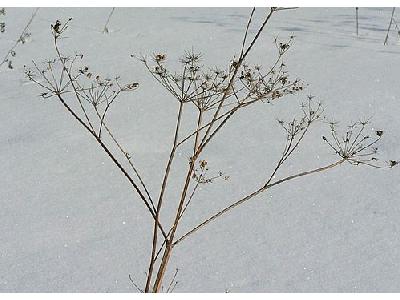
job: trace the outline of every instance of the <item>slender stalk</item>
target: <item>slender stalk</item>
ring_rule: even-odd
[[[226,88],[217,108],[212,118],[212,120],[206,131],[202,140],[201,145],[208,137],[208,135],[217,119],[220,111],[233,85],[235,79],[240,67],[247,56],[255,44],[266,25],[270,19],[274,11],[276,11],[276,8],[271,8],[270,11],[263,22],[258,31],[244,53],[240,56],[235,66],[234,71],[228,84],[227,88]]]
[[[356,34],[358,37],[359,33],[359,29],[358,31],[359,26],[358,17],[358,12],[359,8],[357,7],[355,8],[356,12]]]
[[[286,145],[282,155],[275,168],[269,178],[266,182],[264,186],[268,186],[271,181],[274,177],[277,172],[282,165],[288,158],[297,148],[300,143],[303,139],[308,130],[308,128],[311,124],[313,122],[309,122],[307,126],[293,146],[292,145],[294,141],[295,135],[292,135],[287,145]],[[253,197],[262,191],[257,191],[252,193],[250,198],[249,199]]]
[[[175,219],[171,228],[169,238],[166,244],[163,256],[158,270],[156,279],[153,288],[153,292],[157,292],[160,291],[163,278],[172,252],[175,233],[178,227],[179,221],[186,198],[188,187],[189,187],[196,160],[204,149],[206,145],[214,135],[215,133],[208,139],[208,135],[211,130],[213,125],[216,121],[226,99],[227,99],[232,88],[237,74],[241,65],[255,44],[266,25],[270,19],[273,13],[277,9],[271,8],[264,21],[244,53],[239,58],[237,62],[235,63],[232,75],[227,86],[224,91],[222,97],[209,125],[206,130],[196,152],[195,152],[190,161],[188,171],[186,175],[184,186],[182,190],[180,199],[175,217]],[[219,128],[223,126],[232,114],[230,114],[223,124],[219,126]]]
[[[188,135],[180,141],[177,145],[178,146],[182,145],[184,143],[190,139],[192,137],[196,135],[201,131],[208,127],[211,123],[211,121],[203,125]],[[231,112],[229,111],[225,113],[218,116],[216,120],[217,121],[228,115]]]
[[[38,12],[39,8],[36,8],[28,22],[24,28],[22,32],[17,40],[14,44],[9,50],[5,56],[0,64],[0,67],[9,60],[8,59],[9,56],[14,50],[24,37],[24,36],[28,29],[31,24],[36,16],[37,12]]]
[[[158,230],[157,229],[157,222],[159,222],[159,218],[163,200],[163,197],[166,190],[166,187],[171,167],[177,147],[179,131],[180,128],[183,109],[184,101],[180,101],[179,107],[176,127],[173,141],[173,145],[170,154],[165,171],[162,184],[159,198],[157,204],[155,219],[155,223],[153,233],[152,249],[147,278],[146,283],[145,292],[149,292],[155,261],[155,257],[157,249],[157,238],[158,240],[157,234]],[[164,237],[167,239],[169,237]]]
[[[153,288],[153,292],[157,292],[160,291],[161,287],[162,280],[164,276],[171,254],[173,246],[173,242],[176,230],[178,226],[179,221],[182,211],[186,196],[189,185],[191,180],[191,176],[195,165],[195,161],[197,160],[198,154],[192,158],[189,165],[188,171],[186,175],[184,186],[182,191],[178,207],[175,217],[175,219],[170,231],[169,238],[166,243],[164,254],[162,258],[161,262]]]
[[[58,99],[73,117],[92,135],[102,148],[107,154],[113,162],[128,180],[134,189],[146,206],[153,218],[156,220],[156,216],[145,197],[134,181],[108,148],[103,142],[104,141],[100,140],[95,131],[90,128],[70,107],[61,96],[62,95],[57,95]],[[160,222],[157,222],[157,225],[165,237],[167,236]]]
[[[177,281],[175,281],[175,279],[179,270],[180,269],[176,269],[176,270],[173,276],[166,292],[168,293],[173,291],[173,290],[177,283]]]
[[[142,180],[129,158],[128,160],[130,164],[142,185],[144,187],[149,199],[151,206],[141,191],[132,178],[121,164],[115,157],[102,141],[99,135],[97,135],[91,122],[81,99],[80,94],[76,85],[74,84],[75,80],[66,66],[62,55],[57,43],[58,37],[57,35],[54,35],[54,45],[58,58],[63,66],[63,73],[65,69],[68,77],[75,94],[76,98],[78,101],[81,109],[89,125],[76,115],[76,113],[68,106],[59,93],[57,95],[59,99],[67,109],[88,131],[94,136],[96,140],[106,152],[128,180],[133,186],[135,190],[139,195],[142,200],[145,204],[163,235],[166,239],[166,234],[163,228],[158,220],[156,220],[156,214],[152,200]],[[120,145],[115,139],[108,127],[107,130],[109,134],[122,152],[125,153],[122,149]],[[104,121],[102,117],[102,121]]]
[[[197,126],[195,132],[195,138],[193,150],[193,155],[195,155],[197,151],[198,147],[198,143],[200,131],[201,126],[202,122],[203,109],[201,108],[199,108],[197,123]]]
[[[390,20],[386,35],[384,42],[384,45],[386,45],[388,40],[390,30],[392,25],[394,13],[395,11],[395,7],[393,7]]]
[[[242,41],[242,47],[240,55],[240,58],[243,54],[243,50],[244,52],[245,45],[247,38],[248,33],[253,16],[255,12],[255,7],[253,7],[253,8],[250,15],[246,28],[244,37]]]
[[[84,106],[77,88],[74,82],[75,81],[69,71],[66,71],[68,77],[76,97],[79,103],[81,109],[91,129],[91,131],[95,132],[94,128],[92,124]],[[68,70],[65,65],[64,59],[58,46],[58,38],[55,34],[54,37],[54,45],[58,58],[62,64],[63,66],[63,70]]]
[[[124,156],[128,162],[136,176],[139,180],[141,185],[145,191],[146,194],[149,200],[151,205],[154,212],[156,211],[153,200],[138,170],[134,165],[129,154],[123,149],[121,145],[117,140],[114,135],[104,121],[103,120],[103,125],[106,130],[106,131],[111,138],[114,142],[120,151]]]
[[[343,163],[345,159],[340,160],[326,166],[289,176],[269,184],[265,184],[257,190],[246,196],[240,199],[229,206],[221,210],[190,230],[179,238],[173,243],[173,247],[185,239],[192,234],[213,221],[217,218],[225,214],[231,210],[246,202],[261,193],[268,189],[287,181],[297,178],[312,174],[317,173],[331,169]]]
[[[113,14],[115,9],[115,8],[114,6],[108,16],[107,20],[104,26],[103,33],[107,33],[109,32],[108,25]]]

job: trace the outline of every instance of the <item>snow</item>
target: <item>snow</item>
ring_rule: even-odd
[[[17,47],[11,71],[4,64],[0,70],[0,228],[0,292],[137,292],[127,277],[129,273],[139,286],[144,284],[151,245],[151,218],[124,178],[87,133],[69,116],[58,102],[37,97],[40,91],[24,77],[22,66],[54,57],[49,25],[57,19],[74,18],[62,49],[83,53],[88,66],[105,76],[121,75],[122,80],[140,82],[140,89],[125,96],[112,110],[109,121],[121,142],[133,156],[152,193],[157,195],[170,146],[175,122],[176,103],[130,55],[164,52],[172,66],[187,48],[202,51],[205,65],[224,67],[239,49],[250,8],[116,8],[108,26],[110,34],[102,33],[110,8],[40,8],[29,30],[32,34],[29,41]],[[176,292],[382,292],[400,292],[400,239],[399,168],[377,170],[345,165],[325,173],[300,178],[278,186],[245,204],[191,236],[176,248],[165,281],[169,282],[178,267]],[[298,110],[298,104],[310,93],[326,105],[326,113],[343,124],[372,116],[373,128],[385,131],[380,151],[382,159],[399,159],[400,147],[400,86],[398,82],[400,66],[400,46],[396,34],[392,32],[387,46],[383,44],[392,8],[359,8],[359,37],[355,35],[354,8],[301,8],[276,13],[248,60],[266,66],[275,56],[273,38],[295,36],[295,43],[285,59],[290,75],[299,77],[309,84],[305,92],[272,105],[258,105],[246,110],[224,129],[205,153],[210,170],[225,172],[231,178],[203,188],[191,205],[178,236],[213,213],[257,187],[271,170],[278,159],[285,138],[276,124],[275,118],[289,116]],[[312,130],[299,151],[277,176],[277,178],[333,162],[335,158],[320,136],[330,130],[322,122]],[[7,32],[0,34],[0,53],[2,58],[13,44],[33,12],[34,8],[8,8],[4,17]],[[187,164],[187,153],[181,151],[177,156],[179,161],[167,194],[168,200],[179,191],[183,169]],[[258,8],[254,25],[262,20],[263,10]]]

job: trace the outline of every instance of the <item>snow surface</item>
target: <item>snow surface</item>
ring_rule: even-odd
[[[110,34],[101,33],[110,8],[41,8],[30,28],[31,39],[17,47],[12,71],[3,66],[0,72],[0,292],[137,292],[128,279],[129,273],[140,286],[144,283],[151,242],[151,218],[126,181],[98,146],[57,101],[45,101],[36,96],[41,92],[24,78],[22,65],[54,57],[49,27],[56,19],[73,17],[67,40],[63,41],[64,50],[85,53],[86,64],[106,76],[120,75],[124,81],[140,81],[140,89],[132,94],[127,94],[111,112],[109,121],[120,140],[133,155],[153,195],[157,194],[171,142],[177,104],[129,54],[165,52],[171,65],[188,49],[202,51],[205,64],[224,67],[239,49],[250,8],[116,8],[109,25]],[[180,244],[173,255],[166,282],[172,277],[175,268],[179,268],[177,292],[400,292],[400,239],[399,168],[380,170],[346,165],[328,172],[291,181],[261,195],[200,231]],[[230,176],[230,181],[211,185],[198,194],[179,232],[183,233],[212,213],[258,187],[279,157],[284,138],[275,121],[276,117],[290,115],[298,110],[298,103],[309,94],[315,95],[326,105],[326,113],[345,124],[363,117],[373,116],[373,128],[385,130],[381,151],[382,159],[399,158],[400,148],[399,118],[400,110],[400,48],[395,32],[391,33],[388,46],[383,43],[391,12],[390,8],[360,8],[360,36],[355,35],[354,8],[301,8],[275,14],[251,55],[250,61],[267,65],[275,56],[273,36],[285,38],[293,34],[297,37],[286,59],[290,74],[301,78],[310,85],[304,93],[286,99],[275,105],[259,105],[246,110],[224,129],[205,154],[211,170],[222,170]],[[297,154],[282,170],[278,177],[320,166],[336,159],[320,138],[328,130],[327,125],[321,124],[313,129]],[[23,29],[34,8],[10,8],[5,10],[6,32],[0,35],[0,53],[2,58]],[[174,173],[167,196],[171,200],[180,187],[179,177],[183,171]],[[179,167],[187,165],[187,154],[181,153]],[[254,25],[261,20],[264,10],[258,9]]]

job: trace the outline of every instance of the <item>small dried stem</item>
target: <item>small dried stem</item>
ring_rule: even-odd
[[[223,215],[242,204],[268,189],[274,186],[290,180],[312,174],[328,170],[333,168],[341,164],[346,160],[342,159],[335,162],[326,166],[293,175],[287,177],[272,183],[263,185],[261,188],[235,202],[229,206],[221,210],[204,221],[186,233],[184,234],[173,243],[174,246],[181,242],[189,236],[214,220]]]
[[[389,34],[392,24],[395,10],[395,7],[393,7],[390,20],[386,35],[384,42],[384,45],[386,45],[388,40]]]
[[[231,89],[235,79],[240,67],[258,39],[261,33],[266,25],[270,19],[272,15],[276,8],[271,8],[270,11],[263,22],[258,31],[244,53],[240,57],[235,65],[233,73],[226,89],[225,90],[221,100],[212,118],[212,120],[206,130],[199,148],[203,148],[202,144],[206,141],[211,130],[218,117],[220,111],[227,97],[229,92]]]
[[[177,268],[174,274],[168,287],[166,292],[168,293],[173,291],[178,282],[176,281],[175,281],[177,274],[179,270],[178,268]]]
[[[159,222],[159,218],[163,200],[164,194],[166,190],[167,183],[171,168],[174,158],[178,141],[179,129],[180,129],[183,109],[184,102],[180,102],[179,107],[177,120],[176,127],[173,140],[173,144],[167,164],[164,175],[161,187],[160,195],[157,204],[155,219],[155,223],[153,233],[153,237],[151,257],[150,259],[148,275],[147,277],[145,290],[147,293],[150,289],[151,279],[153,274],[153,270],[155,262],[154,258],[155,258],[157,247],[157,239],[158,241],[157,232],[158,232],[157,227],[157,222]],[[166,240],[169,237],[165,237]]]
[[[92,135],[102,148],[107,154],[113,162],[128,180],[133,187],[136,192],[140,197],[155,220],[157,220],[157,225],[165,237],[167,236],[162,226],[158,221],[155,214],[149,204],[145,197],[134,181],[128,173],[104,143],[98,137],[95,131],[94,131],[75,113],[60,95],[57,95],[59,100],[73,117]]]
[[[18,45],[24,38],[25,34],[26,34],[28,29],[36,16],[39,9],[40,8],[36,8],[33,13],[16,42],[14,44],[9,50],[5,56],[0,64],[0,67],[9,60],[8,59],[8,58],[11,53],[14,52],[15,49]]]
[[[115,9],[115,7],[113,7],[109,14],[106,22],[104,26],[103,33],[109,33],[108,25],[113,14]]]

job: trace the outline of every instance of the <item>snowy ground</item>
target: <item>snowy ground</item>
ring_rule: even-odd
[[[250,10],[241,8],[161,9],[117,8],[109,24],[110,34],[101,33],[110,9],[83,9],[41,8],[30,28],[32,35],[27,42],[17,47],[11,71],[3,64],[0,74],[0,292],[136,292],[128,279],[128,273],[140,284],[144,282],[151,241],[151,220],[142,204],[132,193],[129,185],[97,145],[57,102],[38,99],[39,90],[24,78],[22,65],[54,56],[51,44],[50,25],[55,19],[73,17],[65,50],[84,52],[87,64],[106,76],[121,75],[122,79],[141,82],[138,92],[127,95],[113,110],[109,120],[122,143],[135,155],[137,163],[154,194],[158,193],[158,188],[170,146],[176,103],[129,54],[136,53],[166,52],[171,63],[192,46],[203,53],[204,63],[224,67],[238,50]],[[179,267],[177,292],[375,292],[400,292],[400,239],[399,168],[380,170],[361,167],[344,166],[329,172],[292,181],[254,199],[185,241],[176,249],[167,278]],[[284,138],[274,118],[297,111],[298,104],[308,94],[315,95],[326,104],[326,113],[345,124],[363,117],[373,116],[373,128],[385,130],[381,151],[381,158],[400,158],[400,86],[399,82],[400,48],[396,34],[392,31],[388,45],[382,46],[392,9],[360,8],[360,36],[355,35],[354,8],[301,9],[276,13],[251,56],[250,61],[267,65],[274,56],[273,37],[297,36],[286,60],[290,73],[303,79],[309,86],[305,92],[273,106],[260,105],[246,111],[227,127],[206,153],[211,169],[225,171],[231,178],[227,183],[215,184],[201,192],[180,233],[233,200],[249,192],[260,183],[279,157]],[[280,176],[320,166],[336,159],[320,138],[328,130],[327,125],[319,124],[310,134],[298,153],[284,169]],[[2,17],[6,23],[6,32],[0,35],[0,59],[5,55],[23,29],[34,9],[10,9]],[[256,20],[261,21],[263,10],[259,8]],[[169,193],[175,193],[180,186],[172,185]],[[183,154],[182,165],[187,163]]]

